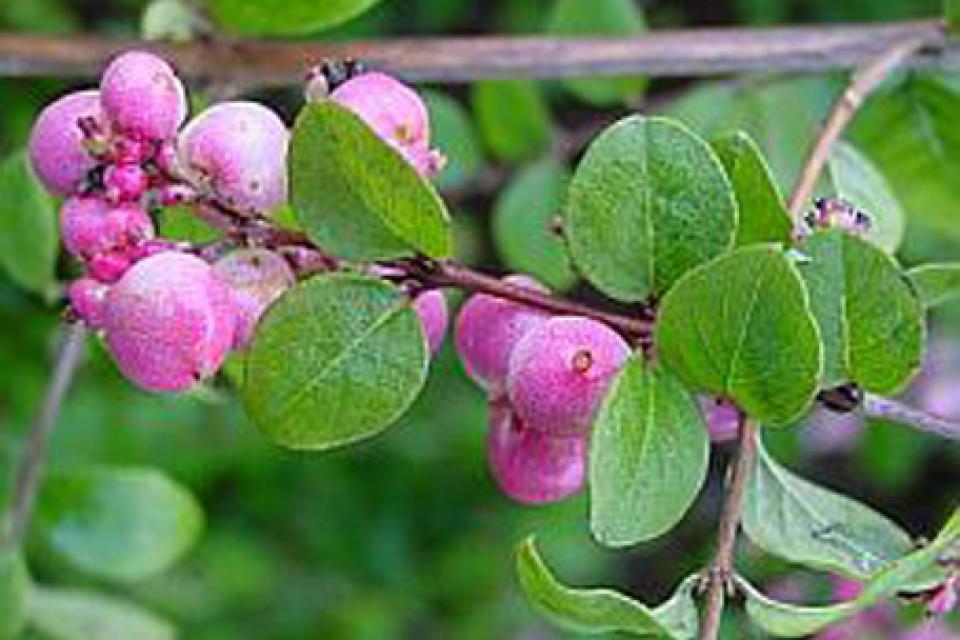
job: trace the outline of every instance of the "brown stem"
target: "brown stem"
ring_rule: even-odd
[[[83,353],[87,330],[80,322],[68,327],[66,337],[58,358],[56,367],[39,414],[29,430],[25,447],[15,481],[6,531],[1,546],[7,549],[15,547],[21,542],[32,513],[43,470],[47,445],[57,423],[61,407]]]
[[[733,576],[733,559],[738,531],[741,519],[743,500],[750,474],[754,465],[757,451],[756,429],[754,423],[742,414],[739,429],[739,448],[737,456],[731,467],[729,482],[722,510],[718,533],[715,558],[707,576],[706,608],[701,624],[699,640],[716,640],[718,633],[725,602],[725,597]]]
[[[954,440],[960,440],[960,423],[950,421],[908,406],[898,401],[868,394],[864,397],[863,406],[864,416],[898,422],[912,426],[920,430]]]
[[[0,33],[0,76],[95,77],[115,53],[132,47],[149,48],[173,59],[184,76],[246,86],[290,85],[301,81],[306,68],[327,58],[353,58],[416,81],[467,82],[488,78],[541,78],[613,74],[636,74],[679,77],[762,71],[817,71],[853,67],[916,35],[943,45],[942,20],[924,20],[878,24],[818,25],[764,28],[705,28],[658,31],[635,37],[593,37],[565,38],[545,36],[517,37],[493,36],[454,38],[430,38],[342,42],[286,42],[257,40],[203,41],[174,45],[82,35],[78,36]],[[913,58],[911,64],[954,64],[959,51],[946,44],[944,50]]]
[[[834,105],[822,131],[810,151],[789,202],[789,210],[795,223],[799,221],[800,216],[811,196],[834,143],[870,94],[894,69],[902,65],[921,49],[932,42],[935,34],[932,32],[912,35],[894,44],[856,70],[844,92]],[[936,38],[942,38],[942,34],[937,34]]]

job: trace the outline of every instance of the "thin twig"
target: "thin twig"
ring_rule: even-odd
[[[2,545],[5,549],[17,546],[21,541],[31,517],[44,466],[48,442],[56,426],[64,398],[72,382],[74,374],[82,357],[87,331],[83,324],[76,323],[67,327],[65,340],[59,354],[56,367],[39,414],[30,428],[15,481],[6,532]]]
[[[960,62],[960,50],[944,43],[941,20],[923,20],[879,24],[817,25],[763,28],[706,28],[658,31],[634,37],[601,37],[564,38],[551,36],[434,38],[341,42],[291,42],[247,40],[213,40],[171,45],[84,35],[77,36],[0,33],[0,76],[95,77],[115,53],[134,47],[156,50],[175,61],[181,73],[190,78],[254,86],[290,85],[301,82],[306,69],[324,59],[357,58],[384,70],[417,81],[466,82],[489,78],[542,78],[630,74],[677,77],[750,72],[810,72],[856,67],[905,39],[919,37],[945,48],[912,58],[909,64],[951,66]]]
[[[731,465],[731,473],[720,520],[717,541],[717,547],[713,564],[707,576],[706,610],[702,619],[699,636],[699,640],[716,640],[718,633],[725,602],[725,597],[733,576],[733,559],[738,531],[741,521],[743,501],[749,477],[755,462],[757,447],[756,429],[752,420],[742,414],[739,427],[739,447],[736,459]]]
[[[902,65],[916,53],[931,42],[932,32],[919,35],[915,35],[896,43],[860,68],[854,73],[848,86],[834,105],[822,131],[810,151],[789,202],[789,210],[795,223],[799,221],[800,216],[812,194],[833,145],[869,95],[894,69]]]
[[[868,394],[864,397],[863,406],[863,414],[868,417],[889,420],[905,424],[926,432],[955,440],[960,440],[960,423],[947,420],[906,405],[896,400],[881,397]]]

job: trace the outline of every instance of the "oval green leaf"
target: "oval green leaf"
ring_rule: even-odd
[[[398,419],[412,403],[427,379],[428,353],[421,327],[406,295],[379,279],[349,274],[317,276],[291,290],[264,316],[249,353],[243,391],[245,406],[259,429],[274,442],[295,449],[326,449],[373,436]]]
[[[369,260],[408,256],[418,252],[433,257],[449,256],[452,249],[451,225],[445,206],[433,187],[396,151],[383,141],[358,117],[346,108],[331,102],[307,104],[301,112],[294,127],[289,159],[290,169],[291,200],[302,227],[317,244],[337,256],[357,260]]]
[[[774,177],[759,148],[750,136],[741,130],[733,134],[711,140],[711,145],[719,158],[731,181],[736,197],[739,217],[736,241],[737,246],[768,242],[778,242],[786,244],[790,242],[793,225]]]
[[[0,616],[0,640],[12,640],[19,637],[26,621],[27,605],[31,588],[29,575],[22,555],[19,550],[1,550],[0,555]]]
[[[41,588],[37,587],[30,600],[29,619],[31,626],[53,640],[102,640],[111,639],[162,640],[175,640],[177,634],[173,626],[166,621],[132,603],[102,594],[86,590]]]
[[[839,229],[817,231],[805,241],[800,249],[807,257],[799,266],[810,295],[812,309],[819,326],[824,348],[823,385],[828,388],[853,381],[869,391],[879,394],[892,394],[903,388],[918,370],[922,362],[925,340],[923,309],[910,283],[893,258],[880,249]]]
[[[499,159],[509,162],[518,162],[537,156],[548,147],[551,136],[551,126],[550,113],[537,84],[526,80],[492,80],[477,83],[472,87],[471,100],[480,133],[489,151]]]
[[[634,356],[622,369],[605,398],[594,422],[589,465],[592,533],[601,544],[614,547],[631,545],[660,536],[677,524],[690,507],[705,481],[709,458],[709,437],[696,401],[677,379],[663,368],[649,368],[639,356]]]
[[[696,577],[689,578],[680,585],[670,600],[656,608],[650,608],[618,592],[607,589],[581,589],[569,588],[558,582],[539,555],[531,536],[520,546],[517,553],[517,570],[520,583],[530,604],[546,618],[561,628],[584,634],[600,634],[620,632],[647,638],[667,638],[673,640],[692,640],[696,635],[699,626],[697,609],[693,594],[697,581]]]
[[[216,21],[239,33],[253,35],[276,35],[305,34],[334,26],[359,15],[373,6],[381,0],[324,0],[320,2],[313,0],[285,0],[280,10],[274,0],[203,0],[203,4],[207,7]]]
[[[664,363],[692,388],[732,399],[752,418],[775,425],[791,423],[811,405],[817,391],[822,365],[822,352],[818,330],[810,309],[808,297],[797,269],[778,246],[755,245],[734,251],[696,269],[677,282],[662,302],[657,325],[656,340],[658,351]]]
[[[913,284],[924,307],[930,309],[960,297],[960,263],[936,263],[918,266],[908,271],[907,275]]]
[[[91,575],[114,581],[131,582],[154,576],[176,563],[197,541],[203,529],[203,512],[195,498],[184,488],[159,471],[146,468],[95,468],[51,475],[45,482],[38,504],[36,528],[45,544],[74,567]]]
[[[57,217],[54,200],[46,192],[33,173],[25,154],[22,150],[6,158],[0,165],[0,264],[18,285],[45,298],[52,295],[55,283],[55,269],[58,253]]]
[[[565,230],[572,258],[586,278],[605,294],[622,301],[637,301],[662,292],[687,271],[731,248],[738,220],[733,190],[719,160],[708,145],[686,128],[670,119],[630,116],[609,127],[591,144],[574,175],[567,204]]]
[[[493,230],[500,256],[506,266],[511,270],[530,274],[554,290],[569,289],[578,279],[569,263],[569,257],[563,242],[552,229],[553,218],[560,213],[570,173],[553,158],[546,158],[519,171],[497,198],[494,208]]]

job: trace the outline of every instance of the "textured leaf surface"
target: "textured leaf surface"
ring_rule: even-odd
[[[109,639],[172,640],[176,639],[176,631],[169,623],[131,603],[94,592],[69,589],[36,588],[30,600],[29,623],[51,640],[105,640]]]
[[[198,539],[203,527],[203,515],[200,505],[187,490],[159,471],[143,468],[97,468],[51,475],[45,482],[38,506],[38,530],[47,545],[76,568],[92,575],[111,580],[130,582],[148,578],[170,567],[186,553]]]
[[[436,183],[439,189],[454,189],[461,186],[474,177],[483,160],[477,134],[469,114],[455,99],[444,93],[432,90],[420,92],[427,106],[430,118],[432,143],[445,155],[447,162],[436,178]]]
[[[709,456],[709,437],[702,416],[694,399],[678,380],[666,370],[649,368],[640,357],[633,357],[622,369],[605,398],[594,424],[590,452],[591,528],[596,539],[607,546],[622,546],[634,544],[657,537],[672,528],[686,513],[705,481]]]
[[[306,104],[297,120],[291,144],[290,163],[291,200],[304,230],[322,247],[340,257],[359,260],[398,257],[420,252],[433,257],[450,255],[452,244],[449,216],[443,203],[432,186],[397,152],[384,142],[361,120],[347,109],[332,102]]]
[[[598,288],[615,299],[638,302],[652,293],[661,293],[688,270],[727,250],[733,242],[738,217],[732,187],[717,157],[707,144],[681,125],[668,119],[630,116],[609,127],[590,145],[574,176],[567,201],[565,230],[572,258],[584,275]]]
[[[912,269],[908,272],[908,276],[913,283],[923,305],[928,308],[935,307],[960,297],[960,263],[939,263],[919,266]]]
[[[44,297],[51,295],[55,278],[54,272],[58,253],[57,219],[54,201],[45,191],[33,173],[23,151],[18,151],[0,163],[0,264],[17,284]]]
[[[0,639],[6,640],[20,637],[26,618],[27,604],[31,587],[30,580],[22,555],[19,551],[0,550],[0,613]]]
[[[774,177],[755,142],[743,130],[733,134],[712,140],[711,144],[718,156],[732,183],[736,197],[739,216],[736,242],[738,246],[764,242],[790,242],[793,225]]]
[[[698,630],[698,617],[696,605],[692,595],[696,583],[696,579],[689,579],[682,583],[672,598],[658,608],[650,608],[618,592],[607,589],[577,589],[567,587],[558,582],[540,557],[531,537],[518,549],[517,567],[520,583],[529,601],[541,614],[560,627],[580,633],[597,634],[620,632],[647,638],[668,638],[674,640],[693,640]]]
[[[254,35],[276,35],[308,33],[333,26],[357,16],[376,4],[380,0],[324,0],[320,2],[313,0],[285,0],[281,10],[273,0],[202,0],[217,21],[240,33]]]
[[[891,254],[895,253],[902,241],[905,227],[904,215],[900,204],[887,180],[867,157],[851,144],[843,141],[838,141],[832,146],[827,166],[833,194],[855,205],[869,216],[871,221],[870,228],[865,235],[866,239]]]
[[[505,264],[513,271],[528,273],[554,290],[568,289],[577,279],[569,263],[569,257],[562,241],[551,229],[553,218],[560,213],[570,173],[554,159],[546,158],[521,170],[500,194],[496,202],[493,222],[497,248]]]
[[[797,476],[777,463],[761,445],[759,455],[750,480],[744,502],[743,527],[749,539],[766,552],[805,566],[840,574],[858,581],[866,580],[893,561],[907,554],[913,547],[910,536],[887,518],[855,500],[819,486]]]
[[[548,22],[548,32],[559,36],[627,36],[643,34],[646,30],[645,20],[638,4],[629,0],[594,0],[588,3],[581,0],[557,0]],[[586,102],[599,106],[607,106],[629,102],[642,92],[646,84],[646,78],[635,76],[616,76],[609,77],[565,79],[562,86]]]
[[[734,251],[696,269],[680,280],[662,301],[656,336],[658,351],[664,363],[692,388],[732,399],[754,419],[774,424],[786,424],[798,418],[810,405],[817,390],[822,364],[821,346],[816,323],[811,313],[806,291],[795,267],[777,246],[755,245]]]
[[[496,80],[475,83],[472,90],[472,103],[479,130],[488,149],[497,158],[510,162],[516,162],[535,157],[547,148],[551,136],[549,111],[537,84],[526,80]]]
[[[244,391],[245,407],[263,433],[276,442],[292,448],[325,449],[373,436],[398,419],[412,403],[425,382],[428,360],[427,346],[418,320],[405,296],[381,280],[355,275],[339,274],[316,277],[297,286],[283,297],[263,318],[248,357]]]
[[[866,390],[880,394],[892,394],[901,389],[917,371],[922,361],[925,339],[922,307],[910,284],[895,261],[880,249],[839,229],[818,231],[805,241],[800,250],[810,258],[799,267],[810,294],[812,309],[819,325],[824,347],[824,386],[829,387],[855,381]]]

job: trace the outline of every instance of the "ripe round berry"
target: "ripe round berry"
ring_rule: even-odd
[[[432,175],[442,167],[442,156],[429,148],[430,138],[429,115],[425,104],[414,90],[390,76],[381,73],[371,72],[354,77],[337,88],[330,94],[329,99],[348,108],[366,122],[378,136],[397,150],[423,175]]]
[[[604,324],[583,317],[563,316],[552,318],[529,331],[516,345],[510,357],[507,384],[509,398],[520,418],[532,428],[554,436],[567,436],[587,433],[594,414],[608,386],[630,354],[630,347],[618,334]]]
[[[134,261],[122,251],[112,251],[99,254],[91,258],[88,262],[88,272],[91,277],[99,282],[111,284],[117,282],[127,271]]]
[[[215,274],[231,287],[236,314],[236,322],[233,347],[237,349],[246,349],[252,340],[258,321],[269,306],[296,282],[295,275],[285,260],[273,252],[263,249],[242,249],[233,252],[216,262],[213,267]]]
[[[104,173],[104,185],[106,189],[106,196],[109,201],[117,203],[138,201],[148,188],[149,178],[145,170],[138,164],[122,164],[109,166]]]
[[[66,200],[61,208],[60,219],[62,240],[67,250],[76,257],[89,259],[101,254],[134,246],[153,237],[154,231],[152,220],[142,208],[133,204],[111,205],[99,197],[73,197]]]
[[[440,289],[432,289],[419,294],[413,301],[413,308],[418,316],[431,353],[436,354],[442,346],[449,320],[446,298]]]
[[[545,312],[511,301],[485,294],[476,294],[466,302],[459,314],[455,330],[456,347],[468,375],[481,385],[495,389],[503,387],[507,374],[510,354],[518,341],[530,330],[546,321],[549,317]],[[504,282],[539,292],[547,292],[546,288],[528,276],[512,275],[504,278]]]
[[[217,371],[228,354],[234,335],[235,312],[229,287],[215,275],[209,264],[194,256],[173,251],[149,257],[133,265],[107,294],[103,326],[108,347],[122,373],[144,389],[159,391],[184,391]]]
[[[504,399],[491,401],[490,410],[490,428],[488,436],[488,461],[493,475],[503,492],[517,501],[532,504],[545,503],[561,500],[580,491],[583,486],[585,473],[586,439],[582,437],[555,438],[532,428],[522,422]]]
[[[187,115],[188,105],[183,85],[172,68],[165,60],[151,53],[139,51],[130,51],[113,59],[104,72],[100,83],[101,99],[104,111],[117,130],[132,137],[150,140],[160,140],[172,138]]]
[[[196,186],[210,190],[227,205],[244,213],[266,212],[284,203],[287,195],[286,158],[289,135],[282,121],[274,112],[257,103],[238,101],[221,103],[205,111],[187,125],[178,140],[178,159],[182,169]]]
[[[740,413],[735,405],[722,399],[704,396],[699,399],[700,405],[707,423],[709,433],[712,441],[716,443],[728,442],[737,438],[739,430]]]
[[[69,285],[67,293],[71,308],[74,314],[92,328],[101,328],[103,321],[106,296],[110,287],[87,276],[74,281]]]
[[[91,118],[99,122],[103,121],[98,91],[86,90],[67,94],[44,108],[33,125],[28,144],[28,152],[34,171],[49,192],[58,197],[65,197],[74,194],[85,181],[88,174],[96,165],[96,161],[87,150],[85,143],[86,137],[78,122],[81,118]]]

